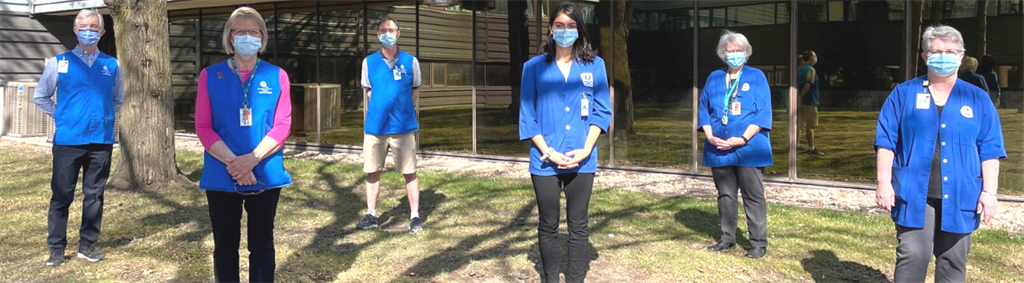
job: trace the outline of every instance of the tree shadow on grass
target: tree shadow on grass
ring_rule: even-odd
[[[814,250],[810,251],[812,257],[801,260],[801,264],[805,270],[811,274],[814,281],[819,282],[890,282],[889,278],[882,272],[877,269],[855,262],[840,260],[832,250]]]
[[[702,233],[707,236],[709,245],[717,242],[722,235],[721,227],[717,213],[709,213],[701,209],[685,208],[675,214],[676,221],[688,228],[694,231]],[[750,246],[749,241],[745,236],[747,232],[737,227],[736,233],[736,244],[745,244],[745,246]],[[745,221],[745,217],[743,213],[739,213],[737,217],[739,217],[738,221]]]

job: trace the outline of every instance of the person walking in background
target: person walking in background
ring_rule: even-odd
[[[998,110],[1000,104],[1001,96],[1001,90],[996,69],[997,65],[993,55],[985,54],[979,62],[976,73],[984,77],[986,85],[988,86],[988,94]]]
[[[711,168],[713,178],[718,194],[718,214],[722,235],[716,244],[706,248],[710,251],[716,252],[734,247],[736,240],[738,191],[742,189],[743,203],[747,219],[751,248],[745,256],[749,258],[760,258],[764,256],[768,245],[766,204],[762,176],[764,168],[773,164],[769,133],[772,127],[772,112],[769,86],[763,71],[745,65],[752,53],[752,47],[744,35],[726,30],[718,42],[717,55],[729,67],[713,71],[700,95],[697,131],[706,135],[703,157],[703,165]]]
[[[556,7],[549,20],[549,35],[542,54],[534,57],[523,65],[519,130],[519,139],[532,141],[529,169],[539,211],[538,238],[541,260],[541,282],[558,283],[562,259],[558,239],[561,191],[565,192],[568,233],[568,268],[565,272],[566,282],[583,282],[589,269],[589,250],[588,213],[594,178],[598,163],[596,143],[600,135],[608,130],[611,116],[609,86],[605,63],[592,48],[582,13],[574,4],[566,2]]]
[[[935,257],[935,282],[965,282],[967,263],[973,233],[981,222],[989,222],[997,212],[997,199],[999,160],[1006,157],[999,116],[989,98],[982,90],[957,79],[957,70],[964,54],[964,43],[960,32],[949,26],[939,25],[926,28],[921,41],[921,58],[927,62],[928,74],[900,84],[891,93],[880,110],[874,147],[877,152],[877,176],[876,203],[891,213],[898,242],[894,275],[896,282],[924,282],[930,261]]]
[[[70,206],[74,199],[78,175],[82,173],[83,198],[80,237],[77,257],[93,262],[104,259],[106,255],[94,249],[100,235],[104,201],[104,189],[110,170],[114,138],[115,115],[124,100],[123,73],[117,60],[99,51],[97,47],[98,42],[105,33],[102,17],[95,9],[85,9],[80,11],[74,21],[73,29],[79,42],[73,50],[58,55],[47,63],[33,95],[34,102],[43,112],[53,117],[56,128],[53,139],[52,153],[53,157],[51,187],[52,192],[48,214],[48,233],[47,244],[51,253],[45,263],[48,267],[63,265],[67,238],[66,232]],[[50,98],[56,93],[56,103]]]
[[[800,66],[797,71],[797,85],[800,89],[799,97],[800,101],[798,112],[799,128],[804,128],[806,132],[806,137],[808,144],[807,152],[813,154],[822,155],[824,153],[817,149],[814,142],[815,134],[815,130],[818,125],[818,107],[820,106],[819,89],[819,82],[817,78],[817,72],[813,67],[819,59],[813,50],[806,50],[800,56]]]
[[[235,10],[224,25],[221,44],[230,58],[203,69],[199,77],[195,114],[196,133],[205,149],[202,175],[198,187],[206,192],[214,241],[213,262],[215,282],[239,282],[239,260],[240,224],[243,208],[247,216],[247,239],[249,255],[249,282],[273,282],[276,268],[276,256],[273,233],[275,217],[282,188],[292,184],[292,179],[284,167],[282,146],[290,132],[291,120],[290,79],[284,70],[258,58],[257,53],[265,51],[268,35],[265,21],[254,8],[242,7]]]
[[[982,89],[987,93],[989,93],[989,89],[986,82],[986,79],[982,76],[976,73],[975,72],[978,66],[978,61],[974,58],[969,56],[965,56],[962,61],[959,70],[958,78],[975,86]]]
[[[418,99],[421,77],[419,61],[414,56],[399,49],[396,43],[401,34],[398,22],[388,16],[377,23],[377,36],[382,46],[380,50],[366,57],[362,63],[362,76],[361,83],[368,100],[365,119],[363,152],[364,164],[363,171],[367,173],[366,184],[367,212],[363,219],[357,223],[357,229],[373,229],[379,226],[376,207],[380,188],[380,180],[389,147],[394,155],[396,169],[405,177],[405,187],[410,207],[410,232],[415,233],[421,231],[423,222],[419,214],[419,185],[416,169],[416,157],[417,145],[416,134],[418,127],[415,104]]]

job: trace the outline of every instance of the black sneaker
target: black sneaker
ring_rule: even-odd
[[[49,257],[46,261],[46,266],[59,266],[63,264],[65,260],[64,254],[66,249],[61,248],[59,249],[50,249],[50,253]]]
[[[91,246],[83,246],[85,247],[80,247],[78,252],[77,257],[88,260],[90,262],[96,262],[105,259],[105,254],[97,251]]]
[[[422,220],[418,217],[416,217],[411,219],[410,228],[410,233],[417,233],[421,231],[422,231]]]
[[[379,226],[378,222],[378,218],[372,215],[368,214],[358,223],[357,222],[356,228],[362,230],[378,228]]]

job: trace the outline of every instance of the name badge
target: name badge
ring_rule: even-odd
[[[960,109],[960,113],[961,113],[963,117],[968,118],[972,118],[974,117],[972,108],[969,106],[964,106]]]
[[[248,127],[252,125],[252,118],[251,109],[246,107],[244,107],[240,109],[240,126],[244,127]]]
[[[69,68],[69,61],[65,60],[60,60],[58,61],[58,65],[57,72],[60,73],[67,73]]]
[[[396,68],[394,69],[393,70],[393,76],[395,81],[400,80],[402,79],[402,75],[400,70]]]
[[[584,97],[581,100],[581,116],[584,117],[588,117],[590,111],[589,106],[589,102],[584,93]]]
[[[592,73],[582,73],[581,76],[581,80],[584,86],[589,87],[593,87],[594,85],[593,77]]]
[[[916,109],[930,109],[931,99],[931,98],[930,94],[926,93],[919,93],[917,94],[916,105]]]
[[[741,103],[737,101],[736,102],[732,102],[730,109],[731,115],[737,116],[741,114]]]

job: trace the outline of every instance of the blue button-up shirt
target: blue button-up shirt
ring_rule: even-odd
[[[765,76],[761,70],[747,66],[743,66],[736,88],[737,95],[732,101],[738,109],[730,109],[727,115],[725,102],[728,89],[726,79],[727,73],[725,68],[713,72],[709,77],[700,95],[697,131],[703,132],[703,126],[711,125],[713,133],[706,133],[722,139],[728,139],[734,137],[741,137],[750,125],[757,125],[762,129],[749,140],[746,145],[736,147],[726,150],[720,150],[705,139],[704,152],[702,162],[703,166],[712,167],[738,166],[745,167],[765,167],[773,165],[772,151],[769,139],[769,132],[772,128],[772,113],[770,89]],[[727,116],[728,123],[723,123],[723,118]]]
[[[45,113],[52,117],[56,111],[56,104],[51,98],[55,92],[58,78],[57,68],[58,60],[54,58],[47,62],[45,66],[41,77],[33,95],[33,99],[36,105]],[[115,81],[113,89],[113,106],[116,113],[124,101],[123,73],[120,68],[116,68],[115,75]],[[90,53],[87,53],[77,45],[71,52],[91,67],[100,53],[98,49]]]
[[[940,117],[936,106],[923,86],[924,76],[900,84],[891,93],[880,112],[877,127],[875,147],[889,149],[895,153],[892,171],[892,183],[895,193],[895,204],[890,215],[897,225],[914,228],[923,228],[931,166],[937,143],[940,148],[942,192],[941,230],[953,233],[971,233],[980,225],[980,218],[976,211],[982,188],[981,163],[987,160],[1005,158],[1006,154],[999,117],[987,94],[982,90],[962,80],[956,80]]]
[[[545,53],[533,58],[524,64],[521,88],[521,106],[519,122],[519,134],[521,140],[527,140],[541,134],[548,146],[561,153],[584,148],[591,124],[600,128],[602,132],[607,131],[611,118],[609,90],[605,64],[602,58],[595,56],[592,63],[572,62],[568,76],[563,75],[556,62],[546,62]],[[593,148],[591,154],[573,169],[561,170],[553,163],[540,161],[543,154],[534,143],[531,148],[530,173],[534,175],[545,176],[568,173],[595,173],[597,169],[597,147]],[[588,101],[589,107],[588,116],[583,116],[582,101],[585,96]]]

